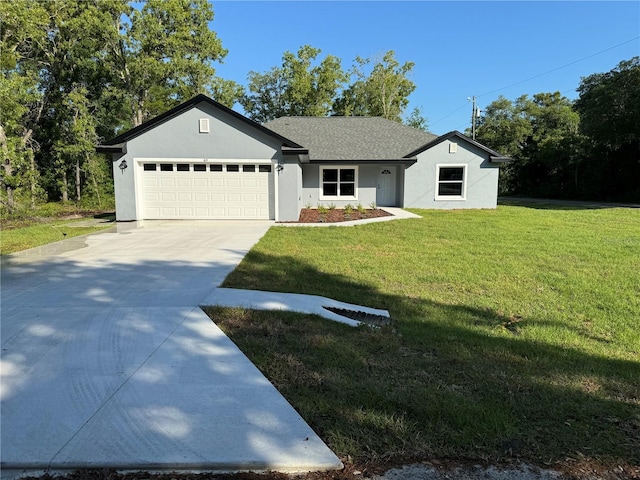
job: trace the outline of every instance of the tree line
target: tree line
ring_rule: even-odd
[[[156,116],[201,92],[230,107],[239,102],[247,116],[260,123],[286,115],[356,115],[379,116],[426,130],[428,123],[418,107],[405,116],[409,96],[417,86],[409,79],[414,62],[400,63],[391,50],[376,58],[356,58],[350,68],[343,69],[341,59],[305,44],[296,52],[284,52],[281,63],[264,72],[249,71],[246,87],[216,75],[215,63],[223,61],[228,52],[210,25],[215,16],[209,0],[148,0],[137,9],[127,0],[16,0],[0,3],[0,149],[2,160],[0,175],[2,210],[30,208],[45,200],[73,201],[87,206],[106,207],[112,203],[111,163],[94,151],[97,144]],[[630,198],[638,194],[639,65],[637,57],[606,74],[597,74],[584,79],[579,89],[580,98],[574,103],[558,94],[540,94],[511,101],[501,97],[487,108],[477,127],[478,140],[516,160],[504,170],[503,186],[508,193],[573,197]]]
[[[514,160],[501,171],[501,193],[541,197],[631,202],[640,203],[640,56],[620,63],[609,72],[593,74],[582,79],[578,88],[578,97],[574,102],[557,92],[521,96],[512,101],[501,96],[487,107],[477,126],[477,140]]]

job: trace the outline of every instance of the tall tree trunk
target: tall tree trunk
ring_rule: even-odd
[[[88,173],[91,177],[92,183],[94,187],[96,198],[98,202],[98,208],[102,208],[101,196],[99,187],[98,182],[96,176],[96,168],[95,161],[91,160],[88,155],[85,155],[85,165],[88,165]]]
[[[30,186],[31,204],[31,208],[35,209],[36,205],[37,191],[37,184],[36,180],[37,174],[37,169],[34,152],[30,149]]]
[[[79,159],[76,159],[75,168],[76,193],[76,201],[80,203],[81,197],[81,177],[80,164]]]
[[[61,188],[62,200],[65,203],[67,203],[69,199],[68,196],[68,181],[67,174],[66,170],[62,170],[62,184]]]
[[[4,173],[3,178],[10,177],[13,175],[13,167],[9,155],[7,141],[4,128],[1,124],[0,127],[0,150],[2,154],[1,162]],[[11,186],[3,180],[2,185],[7,196],[7,206],[11,209],[13,209],[15,205],[13,190]]]

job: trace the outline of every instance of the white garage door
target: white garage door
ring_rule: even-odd
[[[142,180],[142,200],[143,218],[149,219],[273,219],[273,211],[272,164],[192,163],[179,163],[144,161],[141,166]]]

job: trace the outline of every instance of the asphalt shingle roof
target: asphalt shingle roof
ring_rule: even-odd
[[[437,138],[438,136],[379,117],[355,117],[281,117],[266,123],[265,127],[308,149],[311,160],[396,160],[402,158]]]

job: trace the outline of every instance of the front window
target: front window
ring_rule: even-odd
[[[437,171],[436,200],[464,200],[466,196],[466,165],[437,165]]]
[[[356,199],[357,167],[321,167],[320,176],[321,199]]]

